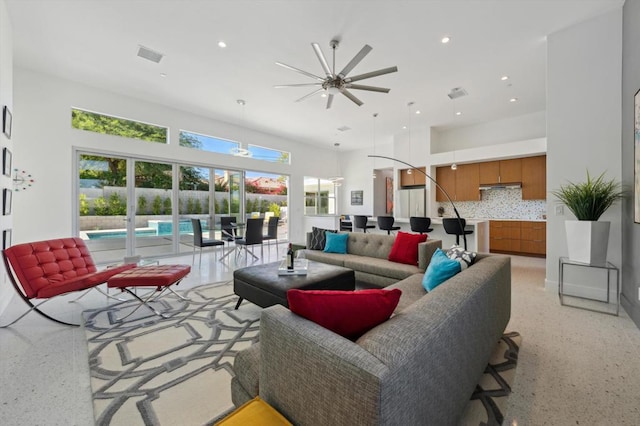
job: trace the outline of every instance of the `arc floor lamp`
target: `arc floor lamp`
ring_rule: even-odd
[[[467,250],[467,242],[466,235],[464,232],[464,228],[461,217],[454,203],[451,198],[447,192],[439,183],[423,170],[411,164],[401,160],[392,157],[377,155],[368,155],[368,157],[375,158],[380,158],[389,160],[397,162],[405,165],[416,171],[421,173],[425,175],[430,181],[434,183],[439,190],[444,194],[450,204],[451,204],[459,225],[460,231],[462,233],[464,244],[464,249]]]

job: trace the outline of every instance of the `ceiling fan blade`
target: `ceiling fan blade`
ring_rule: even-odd
[[[360,106],[364,103],[361,101],[346,89],[342,89],[341,92],[344,95],[355,103],[359,106]]]
[[[351,84],[346,84],[345,87],[351,89],[363,90],[372,91],[376,92],[389,93],[390,89],[389,88],[385,88],[372,86],[365,85]]]
[[[334,95],[329,93],[327,101],[326,109],[330,109],[333,101]]]
[[[397,72],[398,70],[397,66],[386,68],[366,73],[344,79],[345,83],[348,83],[361,80],[378,76],[390,73]]]
[[[312,46],[316,54],[327,77],[333,77],[333,74],[320,47],[318,43],[312,43]]]
[[[365,45],[352,59],[337,76],[344,79],[347,74],[354,68],[358,65],[361,60],[372,50],[372,47],[368,45]]]
[[[322,86],[322,83],[303,83],[299,84],[293,84],[275,85],[272,87],[276,88],[281,88],[298,87],[317,86]]]
[[[320,92],[324,91],[324,89],[320,88],[296,100],[295,102],[300,102]]]
[[[292,70],[312,78],[322,82],[324,81],[324,78],[318,76],[302,70],[297,68],[280,62],[276,62],[276,64],[287,69]]]

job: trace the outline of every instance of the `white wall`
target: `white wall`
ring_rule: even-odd
[[[640,28],[637,24],[640,20],[640,1],[628,1],[624,3],[623,14],[623,49],[622,56],[623,60],[622,77],[622,172],[623,184],[632,191],[634,187],[634,94],[640,87],[640,33]],[[621,304],[640,328],[640,302],[639,298],[640,276],[640,262],[638,262],[640,251],[640,225],[634,223],[634,196],[625,200],[623,204],[622,222],[622,256],[623,272]],[[636,354],[630,354],[629,361],[634,363]],[[635,155],[640,155],[639,150]]]
[[[431,129],[431,153],[438,153],[469,148],[474,148],[530,139],[544,138],[546,134],[546,116],[545,111],[538,112],[499,120],[446,130]]]
[[[14,112],[13,103],[13,59],[12,36],[12,29],[8,14],[4,0],[0,0],[0,115],[3,106],[8,106],[10,111]],[[9,303],[14,293],[13,287],[11,285],[4,267],[0,268],[0,315]],[[13,139],[8,139],[3,133],[0,125],[0,152],[6,147],[13,151]],[[0,215],[0,231],[13,228],[12,219],[13,215],[7,216]],[[0,174],[0,188],[12,188],[12,183],[11,178]],[[2,244],[2,232],[0,232],[0,244]],[[15,131],[12,131],[12,135],[15,135]]]
[[[622,10],[620,9],[599,16],[548,36],[547,75],[547,187],[550,192],[568,181],[584,181],[587,171],[596,176],[606,171],[609,179],[621,180],[621,84]],[[558,257],[567,255],[564,220],[576,218],[565,208],[565,215],[559,216],[554,215],[556,203],[549,199],[547,214],[547,258],[546,267],[547,289],[556,291],[558,275]],[[615,206],[602,216],[601,220],[611,221],[608,259],[615,265],[625,268],[621,263],[621,206]],[[602,276],[595,280],[592,274],[574,285],[582,295],[590,295],[603,287]]]
[[[14,242],[20,242],[71,235],[74,200],[72,196],[73,180],[73,147],[102,150],[117,154],[123,154],[161,160],[166,159],[198,165],[245,169],[290,175],[290,238],[294,241],[303,241],[303,175],[326,177],[336,173],[335,151],[324,149],[241,128],[235,125],[127,97],[51,76],[18,68],[15,73],[15,123],[16,131],[14,161],[16,166],[33,174],[35,182],[32,188],[14,195]],[[170,144],[151,143],[79,130],[71,128],[71,107],[80,108],[170,127]],[[178,146],[178,133],[180,129],[251,143],[291,152],[292,164],[286,165],[189,149]]]

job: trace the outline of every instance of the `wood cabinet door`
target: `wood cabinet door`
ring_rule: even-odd
[[[546,155],[522,158],[522,199],[529,200],[546,199]]]
[[[427,179],[424,173],[426,173],[426,167],[419,167],[418,170],[420,171],[413,170],[412,177],[413,175],[413,185],[416,186],[422,186],[426,184],[426,179]]]
[[[455,179],[456,197],[457,201],[480,201],[479,178],[479,163],[473,163],[471,164],[462,164],[457,167]]]
[[[456,201],[456,176],[455,171],[448,166],[441,167],[436,167],[436,180],[441,187],[448,193],[452,200]],[[448,201],[447,197],[443,193],[439,188],[436,191],[436,200],[441,202]]]
[[[483,162],[479,163],[479,182],[481,185],[490,184],[494,184],[499,183],[500,167],[500,161],[490,161],[488,162]]]
[[[522,159],[518,158],[519,159],[503,160],[500,161],[500,183],[518,183],[522,181]]]
[[[403,169],[401,170],[400,171],[400,185],[401,187],[405,187],[412,186],[413,184],[413,174],[409,174],[408,171],[410,169]]]

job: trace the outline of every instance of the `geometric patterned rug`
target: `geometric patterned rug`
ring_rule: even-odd
[[[96,425],[196,425],[211,424],[219,417],[233,408],[230,395],[233,359],[239,351],[258,341],[260,308],[246,301],[238,311],[234,310],[236,301],[231,282],[223,282],[196,287],[180,292],[182,296],[192,299],[187,303],[169,293],[153,304],[157,310],[170,316],[166,319],[154,314],[145,306],[124,319],[138,305],[137,301],[118,302],[107,307],[83,312],[84,326],[88,344],[90,376]]]
[[[159,311],[171,316],[167,319],[157,316],[144,306],[129,316],[138,301],[118,302],[107,307],[83,312],[84,326],[88,344],[90,376],[96,425],[210,425],[233,409],[230,393],[233,359],[238,352],[258,341],[261,308],[246,301],[238,311],[234,309],[237,298],[233,293],[232,282],[222,282],[197,287],[179,292],[182,296],[192,299],[188,303],[168,293],[152,305]],[[496,426],[502,424],[515,374],[522,337],[516,332],[506,332],[499,341],[462,417],[460,425]]]
[[[519,350],[522,343],[522,338],[518,332],[505,332],[496,346],[486,367],[483,375],[478,383],[460,423],[462,425],[497,426],[502,425],[507,407],[507,402],[515,376]]]

